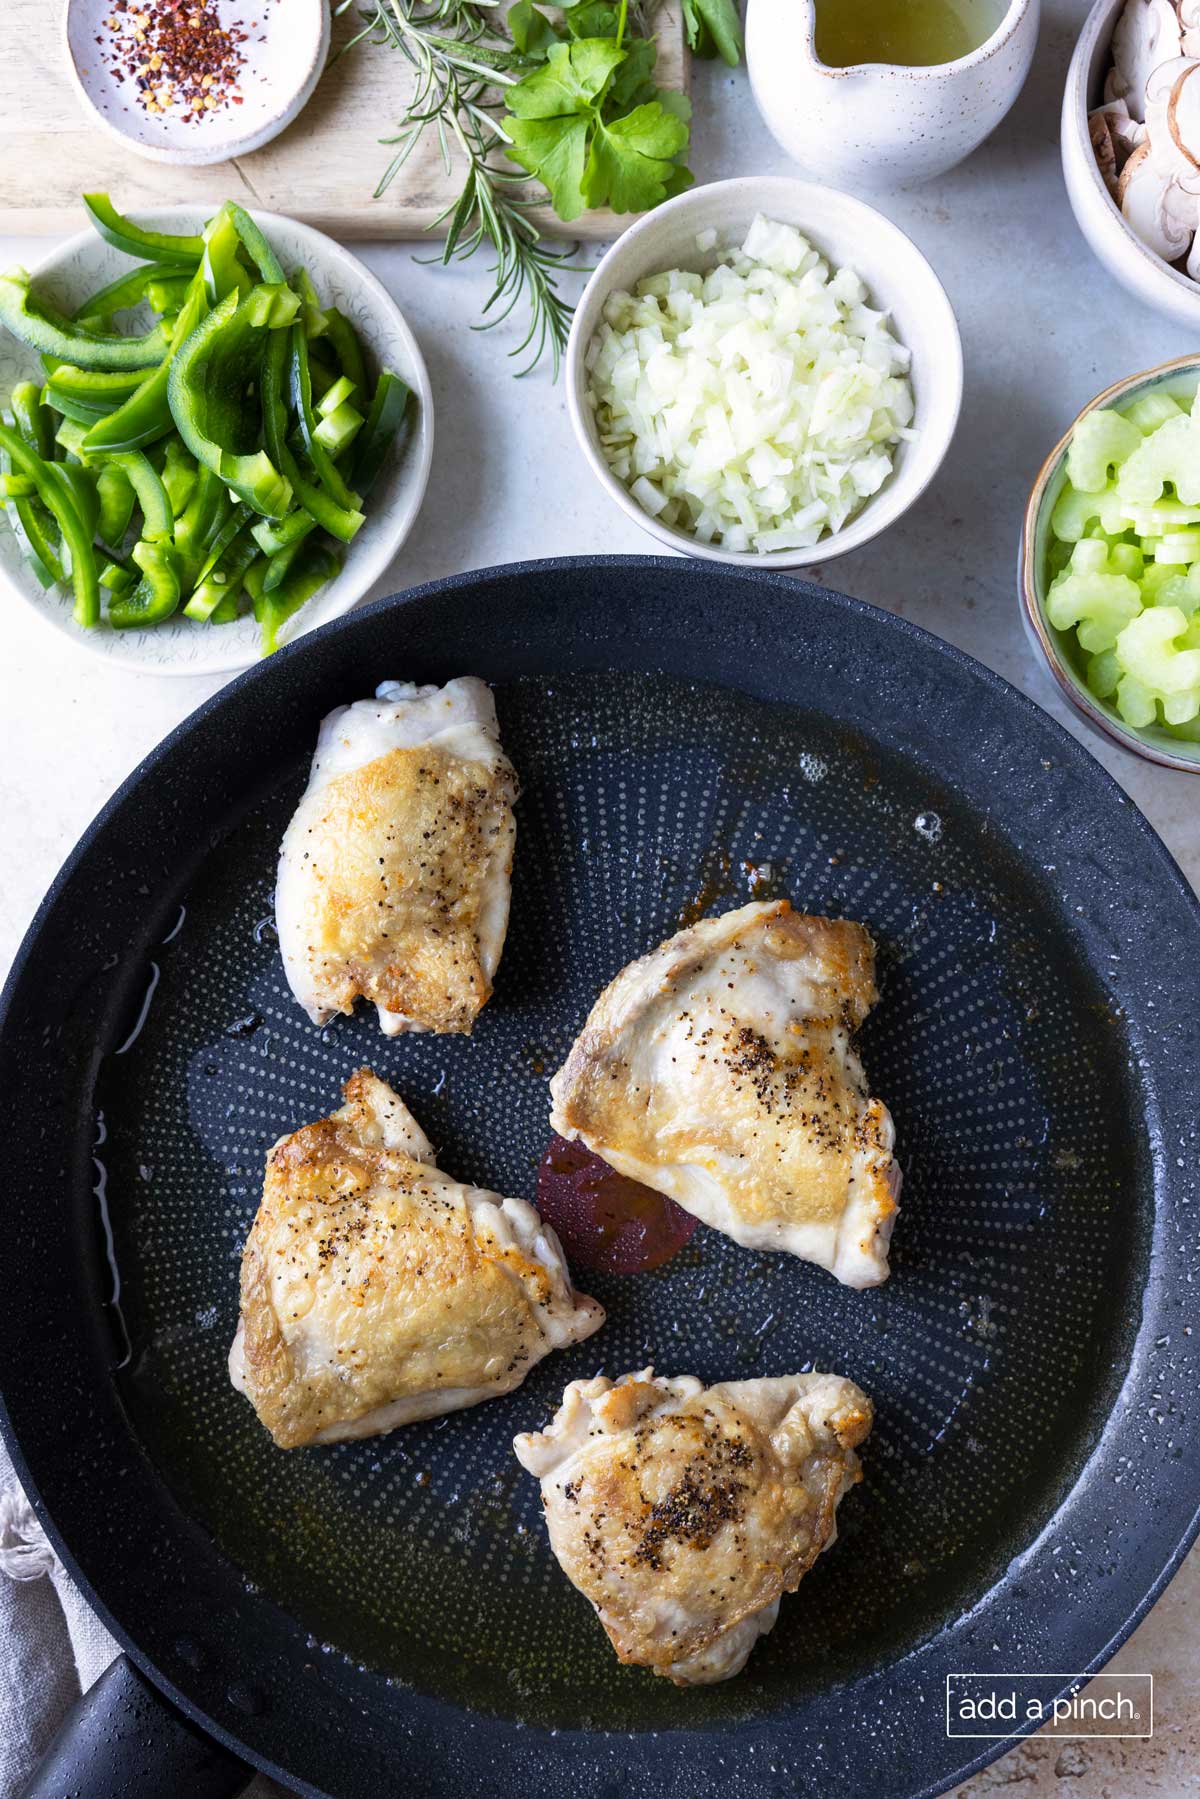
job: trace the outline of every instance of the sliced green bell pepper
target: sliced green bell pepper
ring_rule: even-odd
[[[107,607],[110,625],[120,630],[150,625],[170,617],[178,607],[181,591],[179,557],[170,543],[139,541],[130,554],[143,575],[134,589],[114,596]]]
[[[121,595],[126,593],[136,585],[139,577],[137,569],[131,569],[124,563],[110,559],[105,562],[99,573],[99,585],[113,595]]]
[[[78,462],[47,462],[46,467],[52,480],[70,499],[91,543],[95,536],[99,517],[99,502],[94,471],[86,469]]]
[[[215,306],[231,292],[236,290],[243,298],[253,285],[251,277],[239,260],[241,239],[227,202],[207,225],[204,235],[204,251],[201,265],[209,307]]]
[[[54,426],[49,413],[42,403],[40,390],[34,381],[22,381],[15,385],[9,398],[15,425],[28,444],[47,460],[53,456]]]
[[[174,324],[166,358],[116,409],[89,430],[85,445],[89,453],[135,450],[155,441],[171,429],[173,421],[169,401],[169,384],[172,360],[204,316],[207,303],[203,275],[198,271],[189,286],[185,303]],[[52,385],[57,381],[58,371],[51,378]]]
[[[265,590],[255,601],[254,611],[261,627],[262,654],[269,655],[278,647],[278,634],[284,623],[323,586],[339,572],[341,562],[331,551],[319,546],[309,548],[303,560],[278,587],[268,594]]]
[[[14,428],[0,424],[0,448],[9,458],[16,472],[29,476],[37,486],[39,498],[55,518],[70,560],[75,599],[75,619],[81,626],[91,626],[98,622],[100,607],[96,560],[90,534],[81,520],[68,486],[60,485],[52,473],[59,465],[46,461],[27,445]]]
[[[96,487],[99,503],[99,513],[96,532],[97,537],[112,550],[119,550],[131,520],[136,497],[134,487],[127,471],[114,460],[101,465],[97,475]]]
[[[209,620],[223,600],[240,592],[246,570],[257,558],[259,551],[244,523],[241,531],[209,567],[196,586],[184,609],[188,616],[201,621]]]
[[[175,516],[162,478],[146,455],[141,451],[114,452],[105,457],[105,465],[121,469],[131,484],[143,516],[141,537],[150,541],[165,541],[171,539],[175,531]]]
[[[286,281],[284,270],[262,231],[246,211],[236,203],[230,202],[228,206],[229,215],[250,258],[257,268],[263,283],[281,284]]]
[[[358,495],[351,491],[335,466],[331,455],[317,437],[317,419],[314,412],[307,340],[302,326],[297,322],[292,328],[290,351],[290,385],[292,406],[296,414],[301,441],[312,463],[318,479],[337,506],[349,513],[358,509]]]
[[[288,479],[263,449],[256,447],[262,418],[252,393],[259,380],[270,328],[259,321],[265,311],[269,314],[274,301],[257,298],[264,290],[256,287],[244,301],[231,292],[188,337],[170,361],[168,400],[174,423],[189,450],[260,515],[280,518],[289,508],[292,490]]]
[[[191,587],[204,564],[210,543],[214,540],[228,517],[231,507],[228,492],[221,480],[208,465],[200,463],[196,483],[190,499],[175,527],[175,543],[181,555],[185,584]]]
[[[168,343],[159,323],[145,336],[121,336],[93,332],[32,295],[28,273],[18,268],[0,277],[0,323],[21,341],[39,351],[83,368],[110,370],[154,367],[162,361]]]
[[[36,495],[36,485],[29,477],[10,473],[0,474],[0,495],[6,500],[31,498]]]
[[[261,521],[254,526],[252,534],[264,557],[270,558],[293,543],[302,540],[316,528],[317,521],[301,507],[289,513],[282,521]]]
[[[198,473],[198,465],[191,453],[177,436],[172,436],[167,442],[164,463],[160,474],[176,520],[184,513],[195,487]]]
[[[410,388],[393,372],[386,369],[379,376],[371,406],[363,428],[358,436],[352,474],[357,490],[365,497],[374,485],[391,450],[402,442],[409,428]]]
[[[363,415],[346,400],[318,420],[314,436],[315,441],[333,458],[338,459],[354,440],[364,423]]]
[[[366,374],[363,354],[353,327],[343,314],[335,308],[328,308],[325,314],[329,341],[336,353],[342,374],[360,395],[366,395]]]
[[[106,193],[83,194],[82,199],[96,229],[106,242],[130,255],[157,263],[178,264],[189,267],[198,263],[203,255],[204,243],[202,237],[164,234],[139,227],[116,210]]]
[[[81,368],[65,362],[58,364],[48,377],[43,390],[49,404],[56,406],[60,397],[75,401],[96,413],[111,412],[142,385],[146,378],[145,371],[138,369],[119,371],[104,371]]]
[[[114,280],[84,301],[72,314],[73,322],[91,331],[105,330],[116,313],[134,309],[146,301],[149,284],[161,275],[161,267],[152,263],[143,265]]]

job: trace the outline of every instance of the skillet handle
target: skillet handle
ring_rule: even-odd
[[[162,1799],[165,1794],[188,1799],[234,1799],[252,1779],[255,1771],[211,1739],[147,1681],[123,1653],[74,1705],[20,1799],[111,1799],[118,1794],[134,1799]]]

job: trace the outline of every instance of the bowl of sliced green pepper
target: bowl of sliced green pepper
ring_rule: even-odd
[[[126,664],[161,673],[218,673],[240,669],[297,635],[346,612],[383,578],[410,529],[425,493],[432,453],[432,408],[428,376],[416,341],[390,295],[354,257],[310,226],[227,202],[215,211],[183,206],[126,219],[103,194],[83,197],[92,229],[53,252],[32,275],[18,268],[0,276],[0,583],[81,644]]]

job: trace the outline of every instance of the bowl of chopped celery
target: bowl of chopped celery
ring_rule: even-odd
[[[33,269],[0,273],[0,584],[78,645],[124,665],[164,675],[235,672],[302,632],[342,615],[380,582],[417,516],[433,454],[431,394],[421,352],[392,298],[360,262],[317,230],[277,215],[246,212],[238,205],[162,209],[127,219],[100,193],[84,198],[92,229],[51,252]]]
[[[1190,355],[1128,378],[1107,389],[1086,407],[1048,457],[1034,485],[1025,516],[1020,559],[1020,585],[1026,629],[1067,699],[1091,723],[1135,754],[1176,769],[1200,771],[1200,356]]]
[[[962,391],[961,347],[953,310],[933,271],[915,246],[878,211],[849,196],[804,180],[752,177],[707,184],[668,201],[629,228],[597,266],[576,309],[566,359],[568,409],[582,451],[609,496],[650,534],[675,551],[728,564],[787,568],[805,566],[862,545],[900,517],[934,478],[955,432]]]

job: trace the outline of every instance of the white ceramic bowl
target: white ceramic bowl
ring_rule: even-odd
[[[1080,716],[1110,739],[1147,760],[1176,769],[1200,773],[1200,743],[1176,737],[1156,725],[1138,730],[1125,723],[1111,702],[1098,699],[1088,688],[1084,676],[1085,655],[1079,650],[1074,631],[1060,632],[1050,625],[1045,613],[1048,539],[1050,515],[1066,481],[1066,456],[1077,420],[1093,410],[1133,399],[1138,392],[1161,386],[1189,405],[1200,379],[1200,354],[1177,359],[1113,384],[1087,404],[1050,453],[1037,476],[1025,512],[1019,563],[1019,585],[1023,622],[1034,651],[1044,662],[1064,697]]]
[[[1129,227],[1099,173],[1088,132],[1088,111],[1101,101],[1103,84],[1111,61],[1110,47],[1113,30],[1125,0],[1097,0],[1082,29],[1068,71],[1061,118],[1061,155],[1068,196],[1079,227],[1096,257],[1120,284],[1156,311],[1193,330],[1200,327],[1200,286],[1168,264],[1143,243]]]
[[[566,353],[567,402],[573,426],[584,454],[602,487],[628,516],[667,547],[693,556],[734,565],[786,569],[825,561],[866,543],[902,515],[928,486],[947,452],[957,423],[962,391],[962,349],[952,308],[931,266],[905,235],[875,210],[860,201],[820,185],[784,178],[746,177],[701,186],[667,202],[630,227],[603,258],[587,284],[576,311]],[[698,253],[695,239],[703,230],[716,230],[720,247],[739,241],[757,213],[800,229],[832,265],[848,265],[866,281],[871,305],[890,311],[897,336],[911,351],[917,439],[899,445],[891,477],[839,533],[825,536],[810,548],[763,553],[726,551],[668,527],[646,513],[610,470],[600,448],[589,398],[585,358],[609,294],[630,289],[642,278],[674,268],[704,271],[718,252]]]
[[[218,15],[223,26],[256,24],[239,48],[245,60],[239,74],[240,103],[216,108],[197,124],[174,106],[164,113],[150,114],[140,102],[135,78],[113,70],[112,46],[117,42],[105,23],[114,15],[111,0],[69,0],[64,12],[64,51],[68,70],[82,106],[92,119],[127,147],[149,160],[179,165],[203,165],[226,161],[264,146],[293,121],[311,96],[325,67],[331,34],[329,0],[269,0],[253,6],[249,0],[218,0]]]
[[[273,213],[254,213],[287,270],[306,266],[324,303],[338,306],[351,320],[374,364],[392,368],[414,391],[417,412],[408,439],[381,474],[365,507],[366,522],[345,551],[342,571],[288,622],[280,637],[285,641],[348,612],[385,573],[415,521],[428,481],[433,445],[432,397],[427,371],[415,338],[391,296],[357,259],[316,229]],[[75,625],[68,589],[42,589],[24,563],[12,533],[0,519],[0,587],[31,606],[42,619],[80,645],[113,662],[158,674],[209,674],[239,671],[259,659],[258,627],[252,617],[216,627],[178,616],[156,627],[118,632],[103,623],[88,630]],[[90,229],[62,244],[34,265],[35,286],[67,309],[135,265]],[[40,362],[33,352],[0,330],[0,394],[6,398],[16,381],[42,377]],[[137,222],[175,233],[197,233],[214,208],[190,206],[139,212]]]

